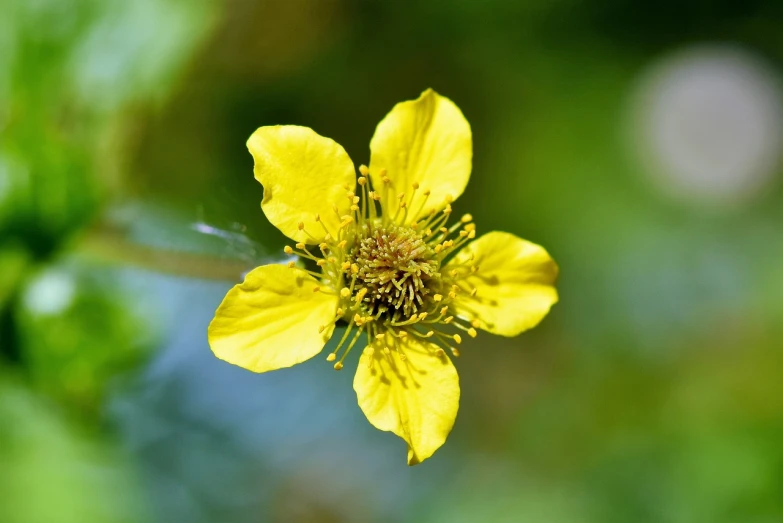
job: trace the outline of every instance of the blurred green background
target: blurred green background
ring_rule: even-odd
[[[515,0],[386,2],[366,0],[4,0],[0,6],[0,522],[324,522],[769,523],[783,521],[783,172],[780,155],[783,138],[783,4],[777,0],[628,2]],[[285,239],[265,220],[245,141],[258,125],[303,124],[341,143],[356,163],[367,163],[373,128],[396,102],[415,97],[430,86],[460,105],[474,131],[474,171],[467,191],[454,207],[474,215],[480,231],[506,230],[546,246],[561,266],[560,302],[540,327],[513,340],[481,336],[467,344],[457,362],[463,389],[460,416],[447,444],[425,464],[408,469],[402,441],[371,428],[357,407],[350,372],[336,373],[319,358],[289,370],[257,376],[213,358],[206,342],[206,327],[225,291],[252,267],[279,259]]]

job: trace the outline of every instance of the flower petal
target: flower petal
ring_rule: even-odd
[[[399,351],[393,350],[388,354],[378,349],[366,349],[361,357],[354,381],[359,405],[372,425],[381,430],[393,432],[408,443],[408,465],[414,465],[430,457],[445,441],[454,424],[458,410],[460,391],[457,372],[450,359],[431,343],[424,342],[408,337],[402,344],[398,341]]]
[[[335,313],[338,303],[338,296],[312,291],[319,283],[302,270],[278,265],[269,265],[259,267],[248,273],[243,283],[235,286],[227,293],[208,329],[208,337],[211,348],[217,357],[231,363],[259,373],[292,366],[313,357],[320,352],[333,331]],[[319,334],[319,327],[324,325],[324,330]]]
[[[370,171],[373,185],[382,197],[385,209],[393,214],[398,207],[397,198],[400,193],[414,196],[405,198],[408,203],[408,213],[399,223],[410,224],[433,209],[444,208],[449,199],[455,199],[461,195],[469,180],[472,164],[472,138],[470,126],[460,110],[452,101],[428,89],[416,100],[398,103],[378,125],[370,145],[371,152]],[[383,189],[382,170],[386,171],[392,187],[387,191]],[[421,187],[412,193],[414,181]],[[432,191],[428,198],[424,194],[426,190]]]
[[[479,269],[459,282],[463,290],[452,307],[459,316],[470,320],[477,319],[481,328],[493,333],[506,336],[514,336],[538,324],[558,300],[558,295],[554,286],[558,273],[558,267],[544,248],[505,232],[491,232],[466,245],[443,270],[450,271],[462,264],[466,266],[475,265]],[[475,288],[477,292],[472,298],[468,293]]]
[[[296,241],[308,243],[320,243],[326,234],[323,227],[316,222],[316,213],[335,239],[339,230],[340,216],[348,215],[351,203],[346,196],[346,185],[353,190],[356,181],[353,163],[343,148],[332,140],[319,135],[309,128],[297,126],[268,126],[257,129],[248,140],[247,145],[254,159],[254,177],[264,186],[264,195],[261,206],[269,221],[288,237]],[[304,223],[304,231],[298,228],[299,223]],[[338,213],[334,211],[333,205],[337,205]]]

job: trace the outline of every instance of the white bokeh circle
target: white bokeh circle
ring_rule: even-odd
[[[634,91],[631,108],[632,122],[631,132],[644,169],[659,188],[675,198],[693,203],[736,205],[750,201],[767,187],[780,162],[783,133],[783,105],[779,83],[775,70],[758,57],[737,47],[723,46],[703,46],[682,50],[653,63],[641,76]]]

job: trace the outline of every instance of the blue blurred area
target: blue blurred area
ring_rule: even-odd
[[[9,0],[0,5],[0,522],[142,521],[235,522],[295,521],[769,523],[783,521],[783,322],[783,195],[780,182],[783,135],[783,10],[775,0],[701,3],[664,1],[648,5],[599,0],[576,4],[507,0],[403,3],[350,0],[216,1]],[[367,163],[374,126],[396,102],[414,97],[430,86],[458,103],[474,133],[474,176],[454,210],[473,214],[480,231],[505,230],[544,245],[559,263],[561,301],[538,329],[511,340],[484,335],[466,342],[457,363],[462,389],[460,416],[447,444],[425,463],[409,469],[402,441],[372,428],[356,405],[350,362],[339,374],[319,358],[293,368],[258,376],[214,358],[206,342],[206,328],[225,291],[256,265],[284,261],[284,237],[265,220],[245,140],[259,125],[303,124],[343,144],[355,163]]]

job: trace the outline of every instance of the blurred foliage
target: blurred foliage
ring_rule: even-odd
[[[528,0],[373,2],[360,0],[220,1],[10,0],[0,4],[0,362],[0,499],[0,522],[71,521],[473,521],[770,523],[783,520],[783,416],[779,319],[783,313],[783,194],[779,181],[743,205],[718,209],[669,200],[650,183],[628,137],[633,93],[651,62],[694,43],[732,43],[765,60],[778,81],[783,67],[782,8],[775,0],[633,4],[610,0],[577,3]],[[245,140],[260,124],[304,124],[344,145],[356,163],[367,163],[373,127],[394,104],[431,86],[460,105],[474,129],[474,177],[455,211],[473,213],[481,232],[500,228],[545,245],[562,267],[561,302],[540,328],[513,341],[483,336],[467,343],[458,362],[463,389],[460,417],[448,444],[422,470],[405,470],[394,442],[370,430],[353,403],[347,374],[333,375],[315,361],[295,370],[254,377],[213,359],[204,339],[207,323],[225,288],[253,265],[274,259],[285,240],[264,218]],[[205,293],[205,278],[227,280]],[[161,353],[143,366],[152,347]],[[121,265],[109,270],[94,258]]]
[[[82,433],[80,429],[72,426],[44,401],[30,393],[12,374],[1,372],[0,379],[0,453],[2,468],[0,475],[0,521],[7,523],[50,522],[64,523],[92,521],[126,523],[149,521],[144,501],[137,493],[137,480],[125,465],[126,458],[99,438]]]
[[[117,282],[94,276],[94,265],[68,262],[71,245],[121,191],[121,176],[126,175],[124,154],[133,134],[133,111],[141,107],[160,107],[214,19],[215,11],[210,2],[172,1],[111,2],[80,0],[74,2],[11,0],[0,4],[0,365],[14,365],[0,376],[0,498],[0,521],[12,523],[38,521],[146,521],[143,498],[134,498],[135,487],[123,462],[103,433],[87,434],[68,425],[77,419],[92,430],[103,424],[100,415],[110,381],[143,363],[153,336],[138,333],[150,330],[127,300],[131,296]],[[33,390],[54,401],[66,416],[35,395]]]
[[[85,0],[69,3],[45,0],[31,2],[14,0],[3,3],[0,21],[0,165],[0,309],[0,352],[13,360],[22,360],[43,390],[70,388],[63,396],[81,406],[100,401],[101,381],[114,373],[119,362],[128,362],[128,352],[137,344],[131,335],[134,329],[120,327],[117,319],[129,313],[110,291],[111,285],[84,290],[72,305],[55,311],[45,321],[26,310],[15,310],[30,275],[41,270],[36,266],[54,261],[119,190],[125,144],[132,136],[132,110],[143,105],[158,106],[165,100],[171,86],[214,18],[214,8],[207,2],[164,1],[112,2]],[[71,374],[64,382],[61,373]]]
[[[65,267],[50,268],[31,279],[15,312],[18,344],[24,349],[23,359],[32,383],[38,390],[63,403],[79,415],[89,419],[97,416],[104,400],[109,379],[128,371],[144,361],[150,342],[149,327],[134,308],[126,305],[134,296],[115,281],[100,281],[109,279],[96,277],[93,267],[87,266],[76,270]]]

